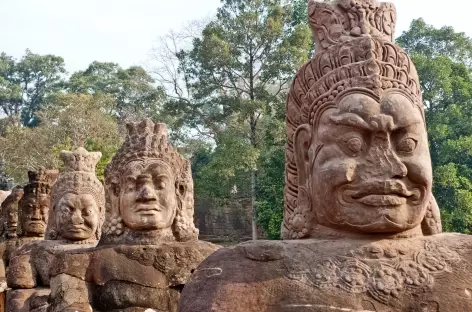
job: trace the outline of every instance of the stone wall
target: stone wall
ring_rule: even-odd
[[[195,198],[195,226],[200,230],[199,238],[202,240],[221,243],[222,242],[239,242],[251,239],[251,200],[247,198],[233,198],[222,204],[218,204],[214,201],[210,200],[204,200]]]

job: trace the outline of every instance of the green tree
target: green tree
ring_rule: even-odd
[[[67,86],[68,91],[76,93],[104,94],[110,97],[114,100],[114,104],[110,109],[110,114],[113,114],[121,120],[141,119],[147,117],[157,120],[164,100],[164,93],[161,87],[156,87],[154,79],[141,67],[137,66],[133,66],[127,69],[123,69],[117,63],[101,62],[94,62],[84,71],[78,71],[71,76]]]
[[[446,26],[438,29],[425,23],[421,18],[413,21],[409,29],[398,38],[398,42],[411,56],[419,75],[426,115],[431,154],[433,165],[434,182],[433,191],[441,209],[446,230],[462,232],[470,232],[472,228],[472,78],[472,40],[463,33],[455,32],[453,28]]]
[[[39,124],[34,128],[11,126],[7,129],[4,137],[0,139],[2,146],[0,155],[5,161],[5,171],[17,181],[25,181],[27,170],[36,169],[40,167],[59,168],[62,164],[59,158],[59,154],[62,149],[69,150],[79,147],[84,147],[89,150],[102,152],[102,158],[97,168],[97,176],[102,179],[105,165],[109,162],[121,143],[122,139],[115,119],[106,112],[106,107],[114,104],[112,100],[103,95],[71,94],[60,93],[50,97],[48,100],[36,114]]]
[[[26,126],[34,126],[38,123],[35,114],[39,110],[46,100],[48,96],[62,89],[64,78],[66,72],[63,58],[53,55],[41,55],[32,53],[30,50],[26,50],[25,54],[18,62],[4,53],[0,54],[0,104],[4,113],[17,123],[21,120],[22,124]]]
[[[170,102],[167,108],[182,117],[183,123],[189,125],[201,134],[210,136],[216,144],[213,157],[209,164],[215,173],[219,172],[220,181],[224,176],[233,177],[239,172],[249,172],[250,179],[244,185],[250,185],[253,210],[253,238],[257,238],[255,205],[256,201],[258,163],[263,139],[263,121],[275,115],[276,111],[283,109],[286,92],[297,68],[307,59],[307,47],[311,39],[311,33],[306,25],[292,23],[292,5],[284,5],[280,0],[223,0],[215,19],[205,27],[200,38],[196,38],[190,51],[180,53],[180,69],[191,91],[191,97]]]

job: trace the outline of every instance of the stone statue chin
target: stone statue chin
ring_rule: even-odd
[[[96,248],[69,251],[58,256],[51,267],[51,291],[49,311],[143,311],[150,308],[159,311],[177,311],[177,305],[181,290],[191,273],[203,259],[219,247],[206,242],[198,241],[198,232],[193,223],[193,186],[190,165],[167,141],[167,127],[163,124],[155,124],[150,120],[145,120],[139,123],[128,123],[128,135],[125,141],[105,170],[106,216],[102,235]]]
[[[49,271],[57,254],[69,250],[91,248],[97,245],[105,215],[105,202],[104,187],[95,174],[95,167],[102,154],[98,152],[87,152],[83,147],[72,152],[62,151],[61,157],[65,165],[65,170],[59,176],[51,191],[52,208],[47,210],[45,208],[41,211],[49,211],[47,228],[40,232],[47,239],[26,243],[12,253],[7,274],[7,281],[8,287],[6,305],[8,311],[13,312],[38,311],[47,311],[50,281]],[[27,225],[23,227],[23,233],[38,233],[43,227]],[[26,213],[31,216],[34,221],[34,213]]]
[[[287,129],[285,204],[282,232],[283,241],[256,241],[218,250],[199,266],[182,292],[179,312],[233,311],[472,311],[472,296],[470,290],[472,255],[472,240],[470,236],[452,233],[442,234],[439,209],[432,193],[432,172],[422,100],[417,73],[408,55],[392,42],[396,15],[393,5],[372,0],[340,0],[328,3],[310,1],[309,6],[309,19],[316,41],[316,55],[298,71],[288,95],[286,122]]]

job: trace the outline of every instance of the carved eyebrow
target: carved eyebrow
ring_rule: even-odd
[[[337,125],[341,125],[350,126],[367,130],[371,130],[371,128],[359,115],[351,113],[345,113],[343,114],[329,117],[332,122]]]
[[[396,123],[398,124],[394,126],[393,130],[395,131],[395,130],[407,128],[418,124],[423,124],[423,121],[421,120],[401,120],[403,121]]]

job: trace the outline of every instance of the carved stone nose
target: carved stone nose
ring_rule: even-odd
[[[156,199],[156,195],[153,189],[149,184],[144,184],[146,185],[143,185],[139,194],[139,199],[144,200],[154,200]]]
[[[31,219],[34,220],[40,220],[42,219],[39,209],[35,209],[33,212]]]
[[[389,138],[387,133],[383,132],[379,132],[374,135],[369,153],[370,159],[367,163],[366,178],[370,178],[375,177],[385,179],[397,178],[397,179],[405,177],[408,173],[407,168],[400,158],[396,154],[392,149]]]
[[[84,219],[82,217],[81,213],[77,210],[72,214],[71,219],[72,224],[82,224],[84,223]]]

